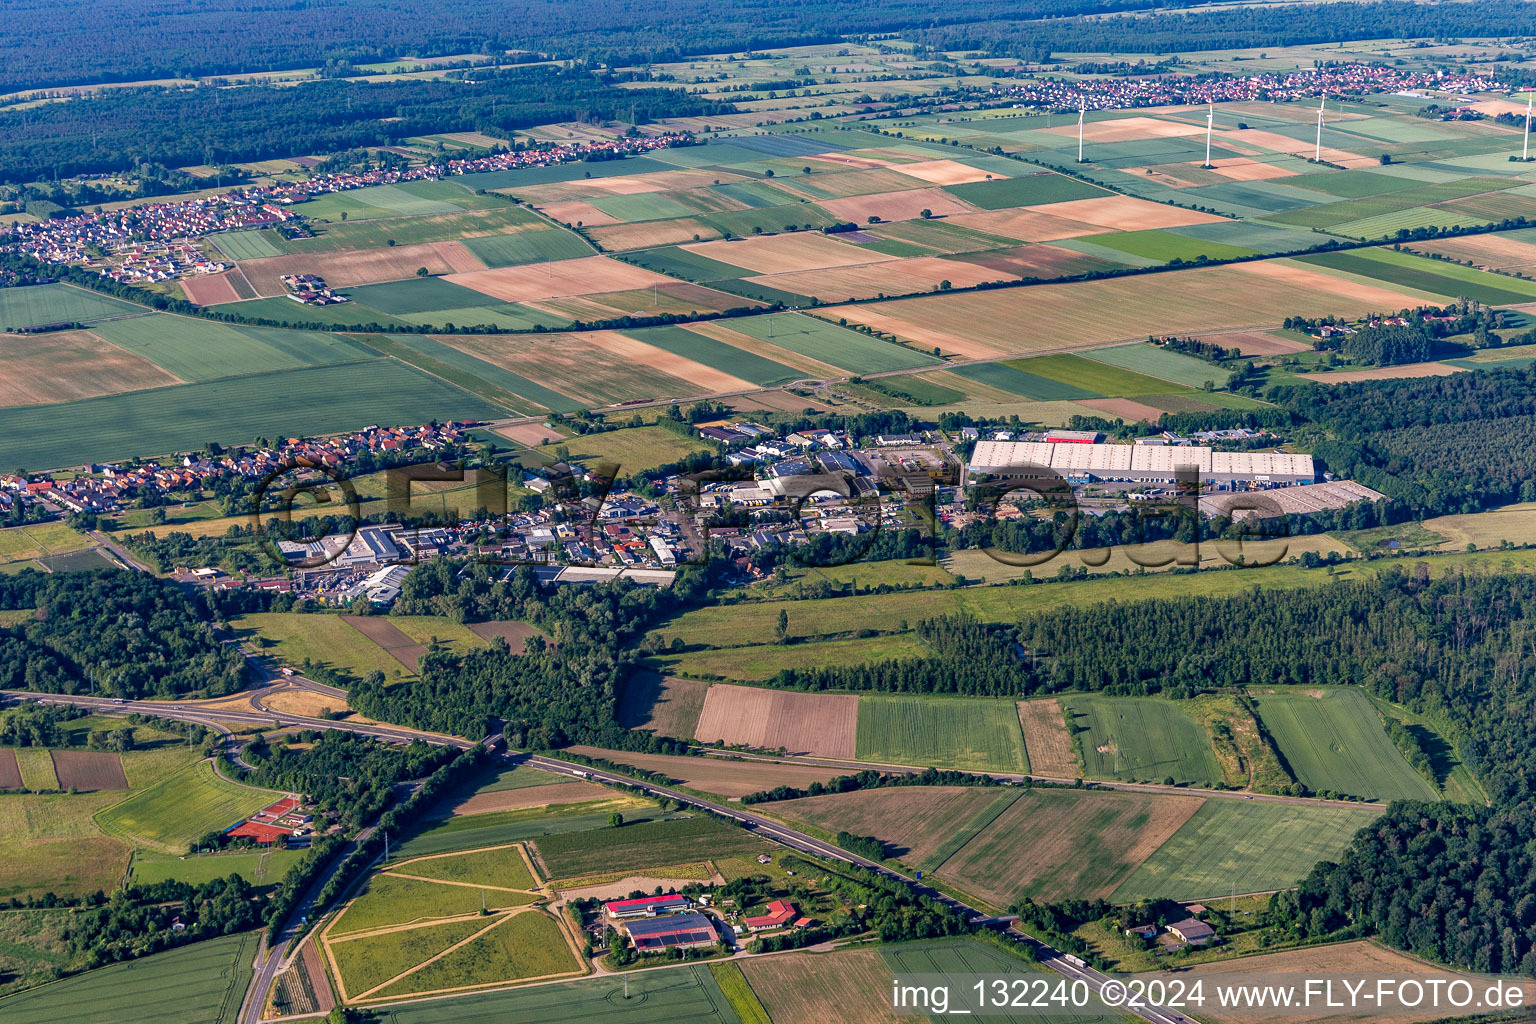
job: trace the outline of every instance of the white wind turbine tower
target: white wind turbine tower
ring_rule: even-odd
[[[1320,100],[1320,104],[1317,116],[1317,136],[1316,145],[1315,162],[1321,162],[1321,134],[1323,129],[1324,117],[1324,109],[1326,101],[1326,96]]]
[[[1080,109],[1079,125],[1079,144],[1078,163],[1084,162],[1084,154],[1083,150],[1084,138],[1084,123],[1086,111],[1085,103]]]
[[[1207,141],[1204,167],[1208,168],[1211,167],[1211,147],[1214,117],[1214,106],[1212,103],[1208,109]]]

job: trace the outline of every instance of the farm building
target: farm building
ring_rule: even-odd
[[[745,918],[744,923],[749,931],[756,932],[781,928],[791,923],[798,916],[794,906],[786,900],[774,900],[767,905],[767,914]]]
[[[1043,442],[983,441],[977,444],[969,466],[970,478],[1023,481],[1064,479],[1073,486],[1101,481],[1135,484],[1175,484],[1180,473],[1197,469],[1202,485],[1213,485],[1218,489],[1229,489],[1238,484],[1265,487],[1284,487],[1315,482],[1316,476],[1311,455],[1264,452],[1219,452],[1201,446],[1175,447],[1110,444],[1064,444]]]
[[[658,916],[687,910],[692,905],[687,897],[676,894],[624,900],[611,901],[604,904],[604,909],[609,917],[620,920],[634,918],[653,918]]]
[[[640,952],[652,952],[672,948],[695,948],[714,944],[719,940],[712,921],[707,915],[699,913],[682,914],[632,921],[626,925],[633,947]]]
[[[1216,936],[1214,928],[1192,917],[1187,919],[1168,925],[1168,932],[1180,940],[1190,945],[1201,946],[1209,944]]]

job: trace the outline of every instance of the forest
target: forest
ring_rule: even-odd
[[[193,5],[164,0],[66,0],[12,0],[0,25],[0,92],[74,84],[233,74],[316,66],[331,62],[359,64],[405,57],[495,53],[513,49],[619,65],[675,60],[688,55],[837,41],[847,35],[1015,16],[1018,8],[1001,0],[899,0],[873,5],[855,0],[759,0],[726,6],[698,0],[635,0],[631,2],[540,0],[510,6],[489,0],[315,0],[298,4],[274,0],[205,0]],[[1142,0],[1034,0],[1031,18],[1185,5]]]
[[[321,81],[297,87],[267,86],[117,89],[82,99],[0,112],[0,181],[17,182],[127,169],[144,163],[176,166],[257,160],[390,144],[412,136],[472,130],[507,138],[514,129],[555,122],[636,117],[641,123],[665,117],[728,112],[732,107],[674,89],[621,89],[608,77],[577,69],[538,67],[476,73],[473,83],[449,78],[373,82]]]
[[[31,570],[0,578],[0,609],[37,609],[31,618],[0,629],[0,687],[72,694],[88,693],[133,699],[190,695],[216,696],[234,692],[244,685],[245,663],[238,649],[224,644],[214,628],[209,607],[186,596],[174,583],[138,573],[112,572],[49,575]]]

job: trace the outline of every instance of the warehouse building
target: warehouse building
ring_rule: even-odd
[[[1178,482],[1180,472],[1198,471],[1202,485],[1230,491],[1240,485],[1251,487],[1283,487],[1314,483],[1316,476],[1311,455],[1264,452],[1218,452],[1208,447],[996,441],[982,441],[977,444],[968,469],[972,482],[990,478],[1001,482],[1064,479],[1074,487],[1100,482],[1136,485],[1171,485]]]

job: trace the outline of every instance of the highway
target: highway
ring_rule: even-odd
[[[1070,963],[1060,951],[1012,927],[1011,919],[995,917],[906,875],[794,829],[741,805],[714,801],[610,771],[540,755],[502,753],[508,761],[563,776],[629,788],[652,797],[665,798],[736,821],[766,839],[805,854],[862,867],[905,885],[918,895],[928,897],[965,916],[968,922],[993,928],[1014,942],[1032,947],[1041,966],[1085,983],[1097,994],[1110,978],[1091,968]],[[400,727],[331,721],[271,711],[215,709],[157,701],[125,701],[108,698],[0,690],[0,698],[44,704],[70,705],[110,714],[138,713],[204,725],[228,736],[230,731],[219,722],[246,723],[276,728],[285,726],[348,731],[396,742],[420,741],[468,750],[475,742]],[[256,1024],[272,985],[292,952],[288,947],[301,930],[317,893],[355,845],[357,840],[333,861],[332,869],[316,881],[298,909],[286,923],[277,943],[259,963],[240,1014],[240,1024]],[[1128,1011],[1154,1024],[1198,1024],[1190,1017],[1151,1005]],[[366,829],[358,838],[365,839],[372,831]]]

